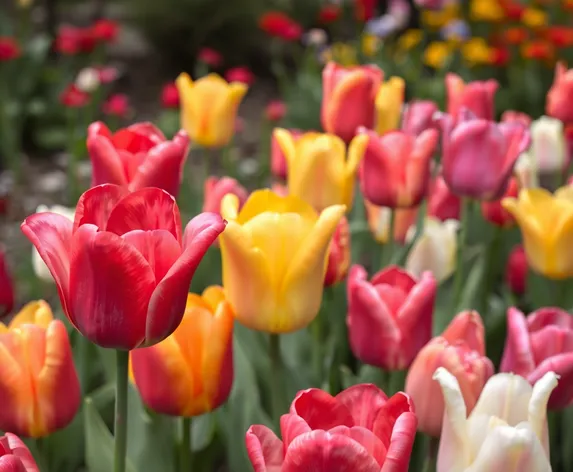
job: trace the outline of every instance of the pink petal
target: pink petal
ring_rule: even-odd
[[[538,365],[536,369],[527,376],[527,380],[533,385],[548,372],[552,371],[560,376],[558,385],[552,393],[550,397],[548,406],[550,409],[557,410],[565,408],[573,403],[573,352],[568,352],[551,357],[545,360]]]
[[[303,471],[322,472],[380,472],[380,467],[377,462],[362,445],[347,436],[334,434],[320,430],[297,436],[286,451],[285,458],[281,472],[299,472]]]
[[[548,307],[539,309],[532,313],[527,318],[527,325],[530,332],[536,331],[548,325],[556,325],[560,327],[573,329],[573,316],[569,313],[557,307]]]
[[[92,166],[92,186],[109,183],[123,186],[127,185],[128,180],[123,167],[122,161],[116,149],[112,144],[109,138],[99,134],[93,135],[88,134],[87,143],[86,143]]]
[[[129,189],[132,191],[147,187],[158,187],[177,197],[182,179],[184,165],[189,145],[189,139],[186,132],[182,131],[174,137],[173,141],[167,141],[151,149],[129,185]]]
[[[261,425],[253,425],[248,430],[245,437],[246,443],[247,453],[255,472],[281,472],[282,465],[284,458],[283,443],[276,436],[272,430],[265,426]]]
[[[408,292],[416,285],[417,281],[406,271],[395,265],[391,265],[375,274],[371,280],[372,285],[386,284],[401,288],[406,292]]]
[[[91,224],[95,225],[102,230],[106,228],[108,219],[113,209],[122,198],[129,193],[126,189],[117,185],[111,184],[103,184],[92,188],[84,192],[77,203],[73,228],[74,233],[82,224]]]
[[[338,426],[329,430],[330,433],[343,435],[349,437],[362,445],[381,467],[384,463],[385,457],[386,457],[387,449],[380,439],[368,429],[356,426],[351,428],[344,426]]]
[[[205,253],[225,228],[225,222],[219,215],[211,214],[200,214],[189,222],[185,230],[185,242],[183,252],[156,287],[150,299],[147,315],[146,338],[147,345],[157,342],[172,333],[179,324],[184,313],[191,280]]]
[[[121,235],[133,230],[142,230],[149,231],[159,229],[163,229],[172,233],[178,242],[181,242],[181,217],[175,199],[165,191],[154,187],[138,190],[128,195],[119,202],[113,209],[107,221],[106,231]]]
[[[33,457],[26,445],[19,437],[11,433],[5,433],[4,437],[7,442],[9,448],[14,456],[18,458],[24,466],[24,470],[27,472],[40,472]],[[3,470],[0,466],[0,472],[3,472]]]
[[[291,404],[290,413],[295,414],[304,419],[312,430],[321,429],[327,430],[336,426],[343,425],[351,427],[355,424],[351,414],[347,408],[328,393],[316,388],[312,388],[299,392]]]
[[[81,225],[74,236],[71,258],[70,293],[70,318],[81,333],[93,342],[103,347],[122,349],[134,349],[145,341],[146,314],[149,302],[155,286],[155,277],[151,268],[145,259],[137,249],[119,236],[106,232],[98,232],[94,225]]]
[[[349,387],[337,395],[335,399],[346,407],[352,416],[356,426],[360,426],[368,429],[372,429],[374,421],[379,410],[386,402],[388,398],[382,390],[373,384],[360,384]]]
[[[34,468],[29,468],[25,467],[21,460],[16,457],[12,455],[6,455],[0,457],[0,472],[39,472],[37,466]]]
[[[389,448],[381,472],[408,472],[409,464],[417,427],[417,419],[414,413],[407,412],[400,415],[396,421],[393,429]]]
[[[307,433],[311,431],[310,426],[298,415],[289,413],[281,416],[280,420],[280,424],[281,434],[285,448],[299,435]]]
[[[550,325],[538,331],[531,333],[529,338],[535,363],[538,364],[544,360],[555,355],[573,351],[573,331]]]
[[[135,230],[121,236],[123,239],[139,250],[150,266],[155,276],[155,280],[157,284],[160,282],[181,255],[181,248],[179,244],[171,233],[165,230],[157,230],[149,231]]]
[[[70,317],[69,302],[70,276],[70,254],[72,246],[72,224],[69,219],[59,214],[45,212],[32,215],[25,219],[21,226],[22,231],[35,247],[50,271],[56,284],[62,307],[67,316]]]
[[[88,138],[100,136],[111,139],[113,135],[109,129],[106,124],[100,121],[96,121],[98,122],[94,122],[88,126],[87,133]]]
[[[500,372],[512,372],[518,375],[527,376],[535,368],[535,364],[527,326],[527,322],[523,313],[514,307],[509,307],[507,314],[507,322],[508,326],[505,346],[500,367]]]
[[[385,445],[389,445],[392,437],[396,421],[403,413],[414,413],[414,406],[409,396],[402,392],[398,392],[388,400],[384,406],[380,410],[377,417],[374,422],[373,429],[374,434],[380,438]]]

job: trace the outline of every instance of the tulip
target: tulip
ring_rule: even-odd
[[[37,277],[46,282],[54,283],[54,280],[48,268],[40,256],[36,248],[32,248],[32,264]],[[55,213],[64,216],[72,222],[74,221],[75,213],[75,209],[68,208],[60,205],[55,205],[51,207],[44,205],[39,205],[36,210],[36,213],[49,212]]]
[[[240,206],[244,204],[248,197],[248,192],[236,179],[228,177],[217,178],[219,177],[210,176],[205,180],[204,189],[203,212],[220,213],[222,199],[227,194],[233,194],[238,197]]]
[[[438,282],[440,282],[448,278],[453,274],[457,264],[457,231],[460,223],[456,220],[449,220],[441,221],[433,217],[426,217],[423,229],[423,232],[415,242],[408,255],[405,265],[406,269],[413,274],[418,277],[426,271],[432,272]],[[406,235],[406,242],[412,242],[416,231],[415,227],[411,227]]]
[[[537,169],[540,173],[548,173],[561,172],[567,164],[568,159],[563,122],[557,119],[551,118],[543,115],[542,117],[532,122],[530,127],[531,139],[531,147],[529,151],[532,157]]]
[[[500,122],[516,122],[520,123],[529,128],[532,122],[532,118],[527,114],[522,112],[511,110],[507,110],[502,113]]]
[[[436,103],[430,100],[414,100],[405,107],[403,114],[401,127],[404,132],[417,136],[426,130],[434,128],[434,114],[439,111],[439,109]]]
[[[278,122],[283,119],[287,112],[287,107],[285,103],[281,100],[273,100],[268,102],[265,108],[265,118],[270,122]]]
[[[276,138],[275,133],[273,133],[271,137],[271,173],[276,177],[283,180],[287,178],[287,163],[286,158],[280,145]],[[296,129],[289,129],[288,131],[295,142],[296,143],[301,136],[306,135],[303,131]]]
[[[287,164],[287,183],[290,194],[301,198],[311,204],[317,211],[321,211],[331,205],[344,204],[349,210],[352,205],[357,169],[364,154],[367,142],[367,138],[364,134],[353,138],[347,149],[343,141],[335,135],[310,132],[303,135],[298,138],[287,130],[278,128],[273,134],[285,157]]]
[[[494,374],[494,368],[491,362],[485,355],[484,326],[478,313],[467,311],[459,314],[452,320],[442,335],[433,339],[419,351],[408,372],[405,390],[413,398],[419,423],[418,428],[421,432],[436,437],[440,436],[445,406],[439,385],[433,381],[433,375],[437,368],[444,367],[456,378],[460,385],[463,399],[459,404],[464,404],[470,413],[473,409],[486,382]]]
[[[554,82],[547,94],[546,103],[546,113],[550,116],[559,119],[565,123],[569,123],[573,122],[573,111],[569,105],[573,99],[573,69],[568,69],[564,63],[560,62],[556,65]]]
[[[443,176],[447,184],[454,193],[464,197],[468,197],[484,200],[494,200],[500,198],[505,191],[514,166],[519,156],[529,145],[529,131],[521,125],[516,123],[504,123],[498,124],[490,121],[461,116],[457,119],[450,115],[443,115],[439,121],[443,134],[442,148],[443,152]],[[480,172],[476,172],[476,166],[479,166]]]
[[[376,206],[367,200],[364,200],[369,228],[373,236],[378,243],[386,244],[388,241],[390,229],[391,215],[394,211],[394,229],[393,240],[401,244],[404,243],[408,229],[415,223],[418,208],[404,208],[394,209],[387,207]]]
[[[509,254],[505,274],[505,279],[512,292],[517,295],[523,295],[526,290],[528,267],[525,251],[522,245],[516,245]]]
[[[180,325],[169,337],[154,346],[135,350],[130,353],[130,357],[134,381],[145,405],[156,412],[169,415],[191,417],[212,411],[225,402],[230,392],[233,381],[233,369],[232,340],[234,318],[230,304],[226,301],[222,288],[217,286],[210,286],[201,295],[189,294],[184,315]]]
[[[438,142],[438,130],[427,130],[416,137],[401,131],[392,131],[380,136],[373,132],[362,129],[360,137],[365,136],[367,141],[363,164],[360,170],[361,189],[366,199],[378,206],[386,206],[392,208],[411,208],[420,204],[427,192],[430,179],[430,162]]]
[[[517,178],[511,177],[507,189],[502,198],[494,201],[485,201],[481,202],[481,211],[484,219],[493,224],[500,227],[508,227],[513,226],[515,220],[512,214],[505,210],[501,203],[503,198],[512,197],[518,197],[519,187]]]
[[[457,116],[463,108],[469,109],[477,118],[490,121],[494,120],[495,109],[494,98],[496,92],[499,85],[497,81],[493,79],[485,81],[473,81],[466,84],[461,77],[452,73],[448,73],[445,79],[445,83],[447,99],[447,113],[453,116]]]
[[[510,307],[507,312],[508,331],[503,355],[500,368],[501,372],[511,372],[525,378],[533,385],[549,371],[554,371],[560,378],[559,384],[549,399],[549,409],[564,409],[573,402],[573,316],[562,309],[556,308],[542,308],[532,313],[527,317],[515,307]]]
[[[296,471],[331,472],[407,472],[416,431],[416,418],[413,407],[408,396],[400,392],[389,398],[373,384],[359,384],[346,389],[334,397],[324,391],[314,388],[299,392],[292,403],[289,413],[282,416],[280,422],[282,441],[268,428],[262,425],[252,425],[246,433],[247,452],[255,472]]]
[[[182,179],[183,167],[189,147],[189,140],[186,134],[181,130],[171,141],[167,141],[159,129],[150,123],[138,123],[112,133],[103,122],[95,122],[88,127],[87,149],[92,163],[92,186],[108,183],[118,185],[131,191],[135,191],[147,187],[156,187],[161,188],[173,195],[177,196]]]
[[[537,171],[537,165],[532,155],[528,152],[524,152],[519,157],[515,165],[513,172],[518,181],[518,185],[520,189],[539,187]]]
[[[49,306],[43,300],[26,305],[7,327],[0,323],[0,396],[3,406],[0,412],[0,430],[12,431],[16,434],[29,437],[43,437],[68,425],[73,419],[79,407],[81,399],[79,381],[73,361],[71,346],[65,325],[59,320],[54,320]]]
[[[428,201],[428,216],[434,217],[441,221],[445,221],[449,219],[459,220],[461,209],[461,198],[451,192],[445,181],[441,175],[438,175],[433,181],[430,187]]]
[[[502,206],[514,216],[521,230],[528,263],[533,270],[547,277],[554,279],[565,279],[573,276],[573,254],[570,243],[573,232],[573,187],[564,187],[559,189],[552,195],[549,191],[539,188],[524,189],[520,191],[518,198],[505,198],[502,202]]]
[[[337,227],[331,242],[329,251],[327,267],[323,286],[327,287],[339,283],[346,277],[350,263],[351,254],[350,249],[350,227],[347,219],[344,216],[340,221]]]
[[[509,374],[497,374],[489,379],[472,411],[464,405],[465,396],[459,379],[444,368],[439,368],[434,375],[441,387],[445,404],[444,424],[438,453],[437,472],[489,472],[501,470],[505,472],[551,472],[547,434],[546,406],[548,398],[557,384],[557,377],[553,372],[549,372],[532,387],[521,377]]]
[[[124,94],[112,94],[102,105],[102,112],[108,116],[121,118],[126,119],[130,111],[130,106],[128,97]]]
[[[337,135],[345,142],[349,142],[354,137],[358,127],[373,128],[375,121],[375,104],[377,93],[383,78],[383,71],[374,65],[368,65],[353,67],[344,67],[330,61],[324,68],[322,76],[323,88],[321,115],[322,126],[326,132]]]
[[[169,82],[164,85],[162,89],[160,99],[162,107],[166,109],[178,109],[180,105],[180,99],[178,90],[176,84],[173,82]]]
[[[229,301],[233,307],[236,319],[249,328],[274,333],[292,332],[305,327],[315,318],[321,305],[324,278],[327,264],[330,241],[347,208],[343,205],[335,205],[324,210],[318,215],[309,204],[294,196],[281,197],[266,189],[253,192],[239,213],[239,198],[231,194],[224,196],[222,204],[222,215],[228,222],[226,229],[219,239],[221,250],[223,270],[223,285]]]
[[[402,269],[395,266],[391,266],[379,272],[369,281],[365,270],[362,266],[356,265],[351,268],[347,283],[348,312],[347,319],[350,346],[355,356],[363,362],[388,370],[403,370],[409,366],[418,352],[431,339],[433,309],[437,288],[436,280],[431,273],[426,272],[418,279]]]
[[[40,472],[38,467],[32,455],[24,442],[14,434],[10,433],[6,433],[0,437],[0,472]]]
[[[383,82],[380,86],[375,98],[376,118],[375,130],[380,135],[392,130],[396,130],[400,125],[405,89],[405,81],[399,77],[391,77],[387,82]]]
[[[222,147],[227,145],[231,140],[234,134],[237,111],[241,101],[248,90],[248,86],[241,82],[233,82],[229,83],[216,74],[211,74],[194,81],[185,73],[181,73],[176,81],[181,101],[181,125],[187,132],[193,141],[204,147]]]
[[[106,184],[91,188],[81,196],[77,206],[74,224],[62,215],[46,212],[30,216],[22,223],[22,231],[36,248],[55,280],[64,312],[74,327],[87,338],[99,346],[126,350],[153,345],[170,335],[179,324],[184,312],[188,289],[195,270],[207,250],[226,226],[219,215],[204,212],[190,221],[182,235],[179,210],[174,198],[166,192],[157,188],[145,188],[130,194],[120,186]]]
[[[10,313],[13,309],[15,296],[11,273],[10,273],[6,259],[6,255],[4,246],[0,244],[0,318]]]

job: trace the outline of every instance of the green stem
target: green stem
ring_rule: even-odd
[[[456,269],[454,277],[454,281],[453,306],[452,313],[456,315],[459,306],[463,285],[463,257],[465,249],[470,214],[470,210],[472,201],[468,198],[463,197],[461,205],[461,221],[460,230],[458,236],[456,264]]]
[[[425,459],[423,468],[423,472],[434,472],[436,469],[436,461],[439,445],[439,438],[431,437],[429,439],[428,446]]]
[[[413,237],[409,242],[405,244],[403,248],[394,256],[391,262],[401,267],[405,265],[408,256],[412,248],[418,239],[423,235],[426,217],[427,209],[427,201],[425,198],[422,202],[418,208],[418,212],[416,220],[415,229],[415,233]]]
[[[282,399],[283,397],[283,392],[281,379],[282,367],[282,362],[280,350],[280,338],[278,334],[272,334],[271,332],[269,340],[269,352],[271,367],[271,406],[272,420],[278,422],[284,411]]]
[[[405,380],[407,372],[406,370],[400,370],[398,371],[393,371],[389,373],[389,387],[386,393],[389,397],[397,393],[397,392],[404,391],[405,384]]]
[[[322,372],[323,367],[322,332],[322,309],[321,309],[314,320],[313,320],[311,328],[312,328],[313,344],[312,349],[313,363],[313,367],[318,385],[320,385],[323,377]],[[324,304],[324,298],[323,301]]]
[[[476,309],[484,319],[487,317],[487,312],[489,307],[488,300],[489,295],[492,289],[492,285],[496,279],[496,274],[492,273],[497,258],[499,253],[499,248],[503,238],[504,231],[502,227],[496,226],[495,225],[493,237],[487,247],[486,253],[485,268],[483,272],[483,277],[481,285],[481,292],[477,301]]]
[[[71,108],[68,111],[68,163],[67,167],[68,175],[69,201],[70,206],[74,207],[79,197],[78,192],[77,158],[76,153],[76,129],[78,116],[75,109]]]
[[[188,417],[180,417],[181,431],[180,458],[179,470],[182,472],[191,472],[192,468],[192,418]]]
[[[265,119],[262,126],[261,141],[259,152],[258,184],[259,188],[264,188],[268,178],[270,165],[272,133],[273,128],[272,123]]]
[[[387,245],[384,252],[386,254],[384,266],[389,265],[393,258],[395,239],[394,237],[396,220],[396,209],[390,208],[390,213],[388,234]]]
[[[79,336],[78,341],[79,367],[80,365],[80,381],[83,394],[85,397],[89,392],[90,368],[90,341],[78,332],[76,334]]]
[[[129,351],[116,350],[116,388],[115,411],[115,421],[114,436],[115,440],[114,459],[114,472],[125,472],[126,468],[127,438],[127,426],[128,404],[127,402]]]

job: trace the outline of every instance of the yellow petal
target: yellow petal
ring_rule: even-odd
[[[273,132],[273,136],[276,141],[280,147],[282,152],[285,157],[289,169],[295,157],[296,153],[296,142],[292,134],[288,130],[281,128],[276,128]]]
[[[206,288],[203,292],[201,296],[204,301],[208,304],[214,314],[221,302],[225,301],[225,296],[224,291],[222,287],[217,285],[213,285]]]
[[[46,329],[53,319],[52,311],[48,303],[42,300],[37,301],[29,302],[20,311],[10,322],[9,329],[13,329],[23,324],[35,324]]]
[[[316,211],[307,203],[298,197],[290,195],[285,197],[280,196],[268,189],[262,189],[251,193],[250,197],[242,208],[237,220],[238,223],[243,224],[262,212],[288,213],[289,212],[301,214],[306,218],[315,221],[318,217]]]

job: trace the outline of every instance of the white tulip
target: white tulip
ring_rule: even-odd
[[[567,156],[567,150],[563,122],[557,119],[543,116],[532,122],[530,126],[531,142],[530,153],[536,164],[538,171],[542,174],[560,172],[565,164]]]

